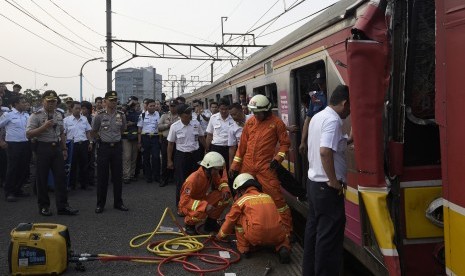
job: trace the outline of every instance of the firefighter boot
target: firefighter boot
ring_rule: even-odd
[[[205,232],[218,232],[220,228],[216,220],[208,217],[205,222],[204,227]]]
[[[185,227],[185,232],[189,235],[191,236],[196,235],[198,234],[195,228],[195,225],[190,225],[186,224]]]
[[[285,264],[291,263],[290,262],[290,254],[289,249],[283,246],[283,247],[280,248],[278,252],[279,258],[280,263]]]

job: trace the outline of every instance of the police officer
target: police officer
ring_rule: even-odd
[[[168,141],[168,160],[167,169],[174,169],[174,174],[176,185],[176,206],[178,206],[181,188],[186,178],[198,168],[197,157],[199,146],[199,141],[205,147],[205,140],[204,133],[197,120],[192,120],[192,108],[186,104],[179,104],[177,109],[180,119],[171,125],[167,139]],[[174,151],[174,144],[176,144],[176,150]],[[173,160],[173,151],[174,152],[174,163]]]
[[[228,135],[229,130],[235,123],[235,122],[229,113],[229,106],[230,104],[228,100],[222,97],[219,102],[219,113],[212,115],[209,121],[206,132],[207,132],[207,137],[206,142],[207,146],[207,150],[214,151],[220,153],[226,161],[226,169],[229,170],[229,158]]]
[[[31,153],[29,141],[26,136],[26,126],[29,115],[25,110],[26,106],[24,97],[14,96],[10,98],[10,103],[13,111],[4,113],[0,118],[0,128],[5,127],[6,131],[6,135],[5,139],[8,146],[7,149],[7,156],[8,160],[7,165],[6,179],[4,188],[5,192],[6,201],[11,202],[17,201],[17,197],[30,196],[21,190],[21,186],[25,181],[27,176],[28,175],[20,171],[29,166],[29,164]]]
[[[142,151],[145,178],[147,183],[152,183],[153,180],[160,182],[160,148],[158,130],[158,124],[160,119],[160,115],[156,110],[156,104],[154,99],[147,99],[147,110],[139,116],[138,125],[138,146]]]
[[[162,172],[160,184],[160,187],[167,185],[170,178],[173,179],[173,170],[167,168],[167,163],[168,159],[167,154],[167,149],[168,143],[167,138],[171,125],[175,122],[179,120],[179,117],[177,113],[177,104],[178,104],[176,100],[171,100],[169,103],[169,112],[162,115],[159,122],[158,126],[159,134],[161,131],[162,135],[161,151],[162,157]]]
[[[67,190],[65,182],[65,171],[64,162],[67,158],[66,138],[64,133],[63,122],[63,114],[57,111],[56,108],[58,97],[56,92],[52,90],[48,90],[42,95],[43,105],[42,109],[32,114],[29,118],[26,130],[26,135],[28,139],[37,138],[37,146],[36,150],[37,156],[37,191],[38,197],[39,213],[44,216],[51,216],[50,205],[50,200],[48,194],[48,175],[51,168],[54,178],[57,214],[61,215],[76,215],[79,211],[70,207],[67,198]]]
[[[131,96],[127,104],[128,108],[127,113],[126,111],[127,128],[124,132],[122,137],[123,155],[123,182],[128,185],[133,178],[134,180],[135,171],[136,167],[136,163],[138,152],[138,145],[137,141],[138,137],[138,129],[137,125],[140,114],[140,112],[136,110],[136,105],[138,105],[138,98],[134,96]]]
[[[76,184],[78,169],[79,167],[79,174],[81,189],[86,190],[88,182],[88,172],[87,168],[88,164],[88,153],[92,151],[93,144],[90,133],[91,127],[86,117],[81,114],[81,103],[76,101],[70,105],[72,114],[64,119],[64,128],[67,139],[73,143],[72,151],[73,149],[70,177],[70,186],[74,189],[76,188]]]
[[[123,211],[128,211],[128,208],[123,204],[122,195],[122,152],[121,135],[126,127],[126,119],[124,113],[116,110],[117,100],[117,93],[114,91],[110,91],[105,94],[105,109],[98,112],[93,121],[92,130],[95,137],[97,133],[101,140],[98,145],[97,158],[97,177],[98,181],[97,188],[97,206],[95,210],[96,213],[103,213],[106,202],[109,176],[109,169],[111,169],[112,180],[113,184],[114,202],[114,208]]]

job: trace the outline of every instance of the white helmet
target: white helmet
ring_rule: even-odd
[[[210,152],[206,154],[203,159],[200,163],[200,165],[208,169],[208,168],[217,167],[221,167],[221,168],[225,165],[225,161],[221,154],[220,154],[216,152]]]
[[[247,173],[241,173],[243,174],[239,174],[235,179],[233,183],[233,187],[235,191],[236,190],[242,186],[248,181],[251,180],[255,180],[255,179],[251,174]]]
[[[252,97],[248,105],[248,108],[253,112],[261,112],[268,111],[270,110],[272,106],[269,100],[266,96],[260,94]]]

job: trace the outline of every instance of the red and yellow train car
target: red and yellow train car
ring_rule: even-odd
[[[239,93],[246,93],[248,97],[262,93],[271,99],[275,111],[286,124],[302,126],[304,115],[301,107],[302,95],[316,89],[312,82],[317,70],[325,70],[328,95],[339,83],[347,84],[350,90],[352,113],[345,123],[345,130],[353,132],[354,146],[347,150],[348,170],[348,189],[346,195],[346,231],[345,248],[376,275],[465,275],[465,266],[461,260],[465,254],[465,189],[462,179],[465,133],[460,111],[465,105],[465,90],[460,88],[460,82],[465,79],[465,70],[461,69],[465,56],[465,0],[442,0],[370,1],[344,0],[336,3],[298,29],[274,44],[254,54],[211,85],[203,87],[190,95],[188,100],[199,98],[208,103],[224,96],[237,101]],[[290,133],[292,144],[288,159],[282,163],[297,179],[297,187],[282,188],[288,202],[292,208],[296,232],[303,232],[307,210],[306,200],[294,192],[305,188],[307,157],[297,153],[302,133]]]

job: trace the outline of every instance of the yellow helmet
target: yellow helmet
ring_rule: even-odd
[[[254,96],[250,99],[248,106],[248,108],[253,112],[261,112],[268,111],[270,110],[272,106],[269,100],[266,96],[259,94]]]
[[[255,180],[255,179],[251,174],[247,173],[241,173],[243,174],[239,174],[235,179],[233,183],[233,187],[235,191],[236,190],[242,186],[248,181],[251,180]]]
[[[210,152],[206,154],[203,159],[200,163],[200,165],[208,169],[208,168],[217,167],[221,167],[221,168],[225,165],[225,161],[221,154],[220,154],[216,152]]]

